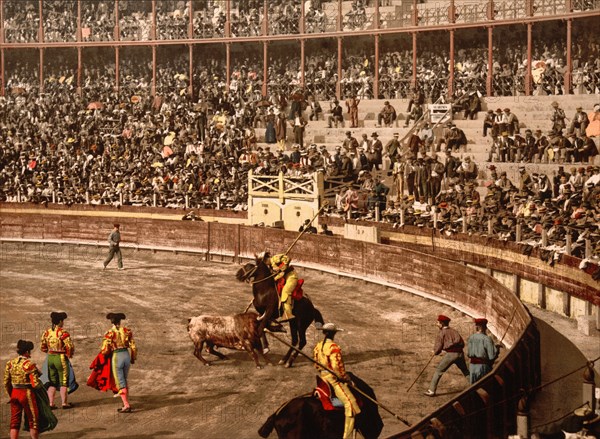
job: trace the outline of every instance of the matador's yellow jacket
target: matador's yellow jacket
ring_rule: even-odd
[[[316,362],[325,366],[337,374],[341,378],[344,380],[349,380],[349,376],[347,375],[342,358],[341,348],[334,341],[327,339],[322,342],[319,342],[315,347],[313,354]],[[315,367],[320,371],[322,378],[326,379],[330,377],[337,380],[331,373],[317,364]]]
[[[34,362],[29,358],[20,355],[15,358],[7,362],[4,374],[4,387],[9,396],[11,396],[13,388],[26,388],[30,387],[34,388],[42,385],[42,384],[39,378],[39,372]]]
[[[341,381],[334,375],[319,365],[323,365],[334,372],[343,380],[351,381],[346,371],[342,358],[341,348],[333,341],[327,338],[322,342],[320,342],[315,346],[313,354],[314,359],[318,364],[314,365],[320,372],[321,378],[329,383],[332,387],[336,395],[344,405],[345,411],[345,416],[348,418],[360,413],[360,409],[354,396],[346,383]]]
[[[118,349],[131,349],[131,361],[135,362],[137,355],[137,348],[133,336],[132,331],[128,328],[120,326],[118,327],[114,326],[106,332],[102,342],[101,353],[105,355],[111,354],[113,352]]]
[[[42,335],[40,348],[43,352],[51,354],[65,354],[68,358],[72,358],[74,351],[74,346],[69,333],[59,326],[55,326],[55,328],[48,328]]]

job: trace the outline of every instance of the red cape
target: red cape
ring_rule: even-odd
[[[106,357],[100,352],[95,358],[90,365],[91,373],[87,381],[87,385],[101,391],[106,391],[110,390],[114,393],[118,392],[111,370],[111,356]]]

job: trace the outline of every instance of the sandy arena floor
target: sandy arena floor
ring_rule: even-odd
[[[201,314],[227,315],[242,312],[251,298],[250,286],[235,281],[236,264],[205,262],[197,255],[124,251],[125,271],[117,271],[115,260],[105,272],[101,267],[106,250],[92,247],[4,243],[0,247],[0,312],[1,334],[0,358],[2,365],[14,355],[16,341],[21,337],[35,342],[34,361],[41,365],[44,355],[39,349],[39,339],[49,320],[50,311],[66,311],[69,316],[64,327],[73,335],[76,351],[73,362],[81,388],[69,397],[75,408],[57,412],[60,422],[54,431],[44,434],[44,438],[239,438],[258,438],[257,430],[272,412],[290,398],[310,391],[314,385],[316,372],[312,364],[300,356],[292,369],[272,366],[257,370],[246,352],[221,350],[230,357],[228,361],[220,361],[207,354],[214,361],[212,367],[205,367],[192,355],[193,347],[186,330],[187,318]],[[464,389],[464,379],[457,368],[450,369],[441,380],[437,398],[431,399],[423,395],[439,359],[435,359],[410,392],[405,391],[429,358],[437,329],[434,324],[437,313],[448,314],[465,339],[473,330],[469,319],[451,308],[403,292],[299,268],[300,275],[306,279],[305,291],[321,311],[326,321],[332,321],[345,330],[336,339],[342,346],[347,367],[371,385],[382,403],[405,419],[414,422]],[[110,326],[104,315],[109,311],[126,313],[125,325],[133,330],[139,349],[139,357],[130,374],[132,414],[117,414],[120,401],[86,386],[90,363],[98,351],[102,334]],[[404,425],[380,409],[385,425],[382,437],[403,430]],[[7,437],[10,411],[6,394],[1,392],[1,435]],[[321,335],[311,326],[305,351],[310,354]],[[271,359],[276,362],[286,349],[281,343],[273,340]]]

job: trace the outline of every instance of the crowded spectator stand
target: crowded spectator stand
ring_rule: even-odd
[[[306,46],[317,41],[328,41],[335,53],[333,69],[336,98],[345,99],[358,91],[364,97],[391,98],[390,94],[400,86],[399,96],[406,97],[409,85],[418,85],[432,102],[444,94],[452,95],[464,87],[475,89],[484,96],[585,93],[595,93],[600,75],[593,35],[586,24],[599,14],[596,4],[580,0],[534,0],[526,2],[488,2],[479,6],[456,4],[451,0],[448,6],[413,1],[412,5],[396,0],[380,3],[361,0],[307,1],[280,0],[244,2],[233,0],[215,2],[146,0],[133,2],[125,0],[94,2],[4,0],[2,4],[0,37],[3,61],[1,65],[2,93],[6,93],[7,78],[5,57],[15,49],[46,49],[71,48],[77,51],[76,88],[81,91],[84,67],[88,61],[82,49],[90,46],[112,48],[116,70],[120,69],[119,52],[131,45],[147,47],[152,70],[149,80],[152,90],[156,89],[157,48],[174,44],[189,45],[188,76],[189,93],[194,94],[193,71],[199,56],[192,47],[224,42],[219,57],[225,59],[225,82],[229,87],[233,70],[232,45],[251,43],[262,46],[262,94],[266,96],[273,48],[270,42],[294,42],[299,45],[297,81],[302,87],[312,88],[310,73]],[[534,34],[533,23],[542,20],[564,20],[561,33],[565,37],[544,47],[545,35]],[[383,42],[390,37],[402,37],[409,40],[410,49],[390,62],[389,55],[381,51]],[[469,29],[482,29],[483,25],[487,38],[478,38],[473,47],[462,47],[461,35]],[[356,40],[370,48],[361,60],[370,62],[359,69],[350,57]],[[524,37],[503,53],[497,53],[499,44],[512,29]],[[44,50],[38,50],[39,87],[44,88]],[[442,51],[435,35],[441,28],[447,33],[446,50]],[[120,79],[117,73],[114,84],[120,88]],[[434,35],[433,50],[427,40]]]
[[[234,2],[155,2],[20,2],[2,1],[1,121],[3,197],[5,201],[47,203],[248,210],[248,176],[308,178],[318,172],[324,176],[324,191],[331,201],[330,215],[352,220],[383,221],[399,227],[412,224],[448,233],[460,231],[565,248],[568,237],[575,252],[597,253],[597,179],[595,134],[586,135],[588,128],[597,131],[598,113],[588,104],[557,129],[527,132],[519,118],[491,119],[486,151],[470,154],[475,134],[471,127],[485,123],[481,109],[497,114],[487,97],[597,93],[598,53],[589,36],[573,47],[572,34],[586,35],[587,20],[600,14],[577,1],[554,1],[554,10],[534,2],[513,10],[499,1],[485,16],[450,2],[450,10],[414,2],[411,9],[396,13],[377,2]],[[328,102],[360,99],[358,123],[363,139],[347,142],[324,126],[330,115]],[[565,21],[563,38],[533,39],[532,26],[540,18]],[[484,29],[488,40],[455,52],[460,32],[493,20],[496,27]],[[383,105],[373,97],[411,101],[394,103],[396,117],[379,129],[372,123]],[[510,32],[518,19],[525,38],[507,50],[497,44],[503,29]],[[433,121],[426,103],[448,104],[456,124]],[[316,33],[333,48],[332,57],[308,50]],[[408,50],[381,50],[388,35],[408,40]],[[447,30],[448,47],[437,45],[434,25]],[[298,110],[306,132],[291,143]],[[298,52],[281,50],[293,39],[299,46]],[[90,41],[103,57],[87,56]],[[336,128],[344,131],[350,123],[343,114]],[[399,26],[403,23],[420,28],[420,34]],[[307,23],[321,14],[322,27]],[[587,115],[588,127],[582,128],[581,112]],[[525,164],[525,175],[510,175]],[[510,170],[508,179],[501,176],[501,168]],[[208,42],[227,42],[220,49]],[[393,131],[402,131],[395,144]],[[411,128],[400,130],[400,120]]]

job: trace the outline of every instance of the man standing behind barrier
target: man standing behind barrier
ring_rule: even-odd
[[[470,383],[472,384],[478,381],[485,375],[491,371],[492,365],[498,354],[498,351],[491,338],[486,333],[487,325],[488,321],[484,318],[474,319],[476,332],[468,338],[468,344],[467,355],[470,360]]]
[[[104,270],[111,261],[116,254],[117,258],[118,270],[123,270],[122,256],[120,248],[120,243],[121,239],[120,232],[120,224],[114,224],[114,228],[110,235],[108,239],[109,245],[109,251],[108,255],[103,264]]]
[[[337,328],[334,323],[328,323],[321,326],[325,336],[323,341],[317,344],[314,349],[313,357],[317,364],[315,366],[320,372],[321,378],[331,385],[337,398],[344,404],[345,412],[345,420],[343,438],[346,439],[351,438],[353,433],[355,416],[361,411],[354,396],[351,392],[347,383],[351,381],[350,377],[347,375],[343,361],[341,349],[333,340],[337,331],[343,331]],[[336,375],[320,366],[321,365],[326,366],[329,370],[333,371]]]
[[[431,397],[435,396],[438,383],[443,373],[450,368],[451,364],[456,364],[468,381],[470,374],[465,361],[463,350],[464,346],[464,341],[457,331],[449,327],[451,319],[444,315],[439,315],[436,323],[439,329],[434,348],[433,355],[439,355],[442,351],[446,352],[442,359],[438,365],[435,372],[429,388],[424,394]]]

